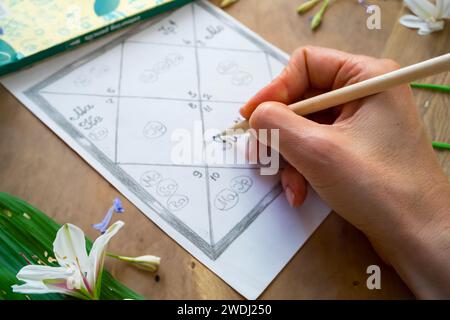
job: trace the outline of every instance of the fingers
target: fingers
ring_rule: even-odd
[[[332,85],[340,68],[353,56],[336,50],[316,47],[302,47],[294,52],[289,63],[281,75],[270,84],[259,92],[245,105],[241,109],[241,113],[245,118],[249,118],[251,114],[258,105],[267,101],[275,101],[289,104],[300,99],[309,88],[322,89],[329,89]]]
[[[293,101],[299,99],[308,88],[309,86],[309,80],[306,72],[304,72],[306,68],[303,56],[298,55],[294,55],[288,65],[284,70],[282,74],[273,81],[267,86],[261,90],[240,109],[240,113],[244,118],[249,119],[250,116],[259,104],[269,101],[277,101],[285,104],[289,104]]]
[[[284,167],[281,173],[281,181],[283,189],[285,193],[286,198],[291,206],[294,208],[298,207],[302,205],[307,195],[307,184],[305,178],[291,165],[285,161],[283,161]],[[254,161],[256,162],[258,158],[258,148],[269,148],[263,145],[259,145],[256,143],[250,143],[247,149],[247,160]]]
[[[330,126],[321,125],[298,115],[281,103],[275,102],[267,102],[262,104],[255,110],[250,118],[250,125],[255,131],[259,138],[262,136],[261,129],[268,129],[267,136],[271,137],[272,141],[267,141],[270,146],[280,152],[287,161],[303,174],[306,174],[302,169],[308,170],[308,167],[312,167],[319,160],[318,157],[321,157],[321,153],[326,153],[329,146],[325,145],[329,137],[332,129]],[[272,135],[279,132],[279,137],[274,142]],[[271,129],[277,129],[280,131],[271,131]],[[262,143],[266,142],[259,139]]]
[[[297,49],[293,54],[288,65],[279,77],[260,91],[243,106],[240,111],[242,116],[248,119],[259,104],[269,101],[276,101],[286,104],[290,104],[301,99],[309,91],[315,90],[328,91],[354,83],[397,69],[398,65],[394,61],[383,59],[377,59],[360,55],[355,55],[331,49],[307,46]]]
[[[283,170],[281,176],[281,180],[283,188],[285,192],[286,197],[290,205],[295,208],[301,206],[304,202],[306,198],[307,194],[307,184],[305,179],[292,165],[287,165]]]

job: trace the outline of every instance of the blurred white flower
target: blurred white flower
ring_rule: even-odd
[[[126,262],[130,263],[135,266],[146,271],[153,272],[157,271],[159,267],[161,261],[160,257],[149,255],[142,256],[136,257],[130,257],[115,255],[110,253],[106,254],[110,257]]]
[[[435,4],[427,0],[404,0],[405,5],[415,14],[413,15],[405,15],[400,18],[400,23],[409,28],[419,29],[417,34],[426,35],[443,29],[445,24],[444,19],[450,19],[450,0],[436,0]]]

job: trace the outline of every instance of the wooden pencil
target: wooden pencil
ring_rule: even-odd
[[[385,91],[396,86],[412,82],[425,77],[448,71],[450,71],[450,52],[443,55],[415,64],[357,83],[347,86],[307,99],[297,102],[288,106],[292,110],[297,114],[303,116],[352,101],[359,99]],[[250,128],[248,120],[245,120],[222,132],[219,136],[223,136],[243,133]]]

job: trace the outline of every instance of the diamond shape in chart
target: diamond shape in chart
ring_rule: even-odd
[[[261,176],[258,169],[237,169],[211,168],[209,172],[210,174],[210,201],[213,239],[216,244],[221,242],[228,235],[240,234],[247,225],[246,220],[254,218],[261,211],[275,198],[270,194],[279,183],[279,176]]]
[[[256,52],[234,51],[200,48],[198,52],[200,63],[200,83],[202,95],[210,95],[213,100],[226,101],[245,102],[271,81],[271,77],[265,52]],[[261,75],[255,78],[254,74]]]
[[[144,98],[120,98],[120,104],[117,149],[117,161],[121,163],[154,164],[183,164],[196,165],[203,164],[202,157],[202,126],[198,103],[195,102]]]
[[[69,121],[79,133],[86,137],[90,141],[113,161],[115,158],[116,136],[116,115],[118,98],[114,97],[91,96],[67,94],[43,93],[43,97]]]
[[[179,47],[156,44],[136,43],[130,43],[126,42],[124,46],[121,85],[121,96],[152,97],[174,99],[187,99],[198,98],[198,84],[196,68],[195,48]],[[184,86],[174,86],[174,79],[175,79]]]
[[[192,6],[185,6],[171,14],[171,16],[158,22],[135,35],[132,36],[126,41],[131,42],[156,43],[161,43],[161,37],[165,44],[178,45],[187,45],[194,46],[194,26],[192,14]]]
[[[236,121],[240,121],[239,109],[243,104],[236,103],[204,101],[201,106],[204,109],[203,116],[205,131],[205,162],[212,166],[243,166],[248,165],[247,152],[248,147],[247,140],[247,135],[238,135],[224,144],[221,139],[217,139],[217,134],[223,131],[223,127],[231,127]]]
[[[207,5],[201,2],[184,7],[136,35],[118,38],[115,43],[98,49],[71,65],[65,67],[26,92],[27,96],[36,102],[51,119],[84,148],[82,154],[88,161],[95,160],[96,167],[114,183],[118,181],[142,203],[146,204],[156,216],[160,218],[180,235],[187,239],[212,260],[217,259],[235,239],[239,237],[258,216],[280,193],[279,176],[261,176],[258,169],[240,161],[236,163],[217,163],[207,161],[207,150],[213,136],[204,135],[211,129],[220,130],[238,120],[237,111],[241,104],[269,82],[275,73],[282,69],[282,63],[274,56],[269,55],[253,36],[232,28],[226,19],[216,17]],[[225,147],[215,144],[218,158],[228,153]],[[245,140],[239,140],[235,146],[243,156]],[[163,43],[155,43],[155,34],[165,33]],[[189,145],[179,152],[182,138]]]
[[[194,9],[197,38],[197,45],[200,47],[210,47],[226,49],[231,49],[238,48],[241,50],[256,51],[260,51],[260,48],[256,45],[247,37],[239,32],[228,26],[226,22],[218,19],[212,14],[203,8],[197,5],[194,5]]]
[[[201,239],[211,245],[211,240],[208,210],[208,205],[204,198],[207,193],[205,179],[206,174],[203,168],[176,167],[168,166],[133,165],[122,165],[120,166],[144,188],[165,208],[183,225],[201,237]]]
[[[77,64],[72,66],[73,71],[66,74],[56,81],[45,87],[44,91],[49,92],[78,94],[99,95],[105,95],[109,96],[118,94],[120,73],[122,47],[120,45],[103,52],[78,68]],[[77,63],[81,65],[84,61],[82,60]]]

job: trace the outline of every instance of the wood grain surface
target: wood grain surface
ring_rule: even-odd
[[[89,225],[100,220],[114,197],[121,195],[111,185],[33,115],[4,88],[0,85],[0,190],[19,196],[42,210],[61,223],[70,222],[82,227],[91,238],[97,236]],[[323,24],[317,32],[312,32],[308,26],[308,17],[296,14],[295,8],[304,0],[241,0],[226,11],[247,26],[286,52],[291,52],[301,45],[314,45],[330,47],[351,52],[394,59],[404,66],[440,54],[450,52],[450,24],[441,32],[424,37],[398,24],[399,17],[406,12],[400,0],[368,1],[380,5],[382,14],[382,30],[367,30],[366,25],[367,13],[353,0],[337,0],[326,13]],[[332,213],[262,295],[262,299],[309,299],[336,298],[359,299],[410,299],[414,297],[394,271],[380,260],[365,237],[336,214]],[[122,217],[127,224],[110,245],[112,251],[128,255],[154,254],[162,257],[162,264],[157,276],[141,271],[122,263],[108,260],[107,267],[116,278],[146,297],[152,299],[242,299],[241,296],[184,250],[130,203],[124,199],[126,213]],[[450,95],[415,89],[415,96],[431,139],[450,141]],[[372,264],[380,264],[382,272],[382,289],[370,291],[366,286],[366,267]],[[450,177],[450,152],[438,151],[437,155],[444,170]],[[423,81],[450,85],[449,73],[432,77]]]

